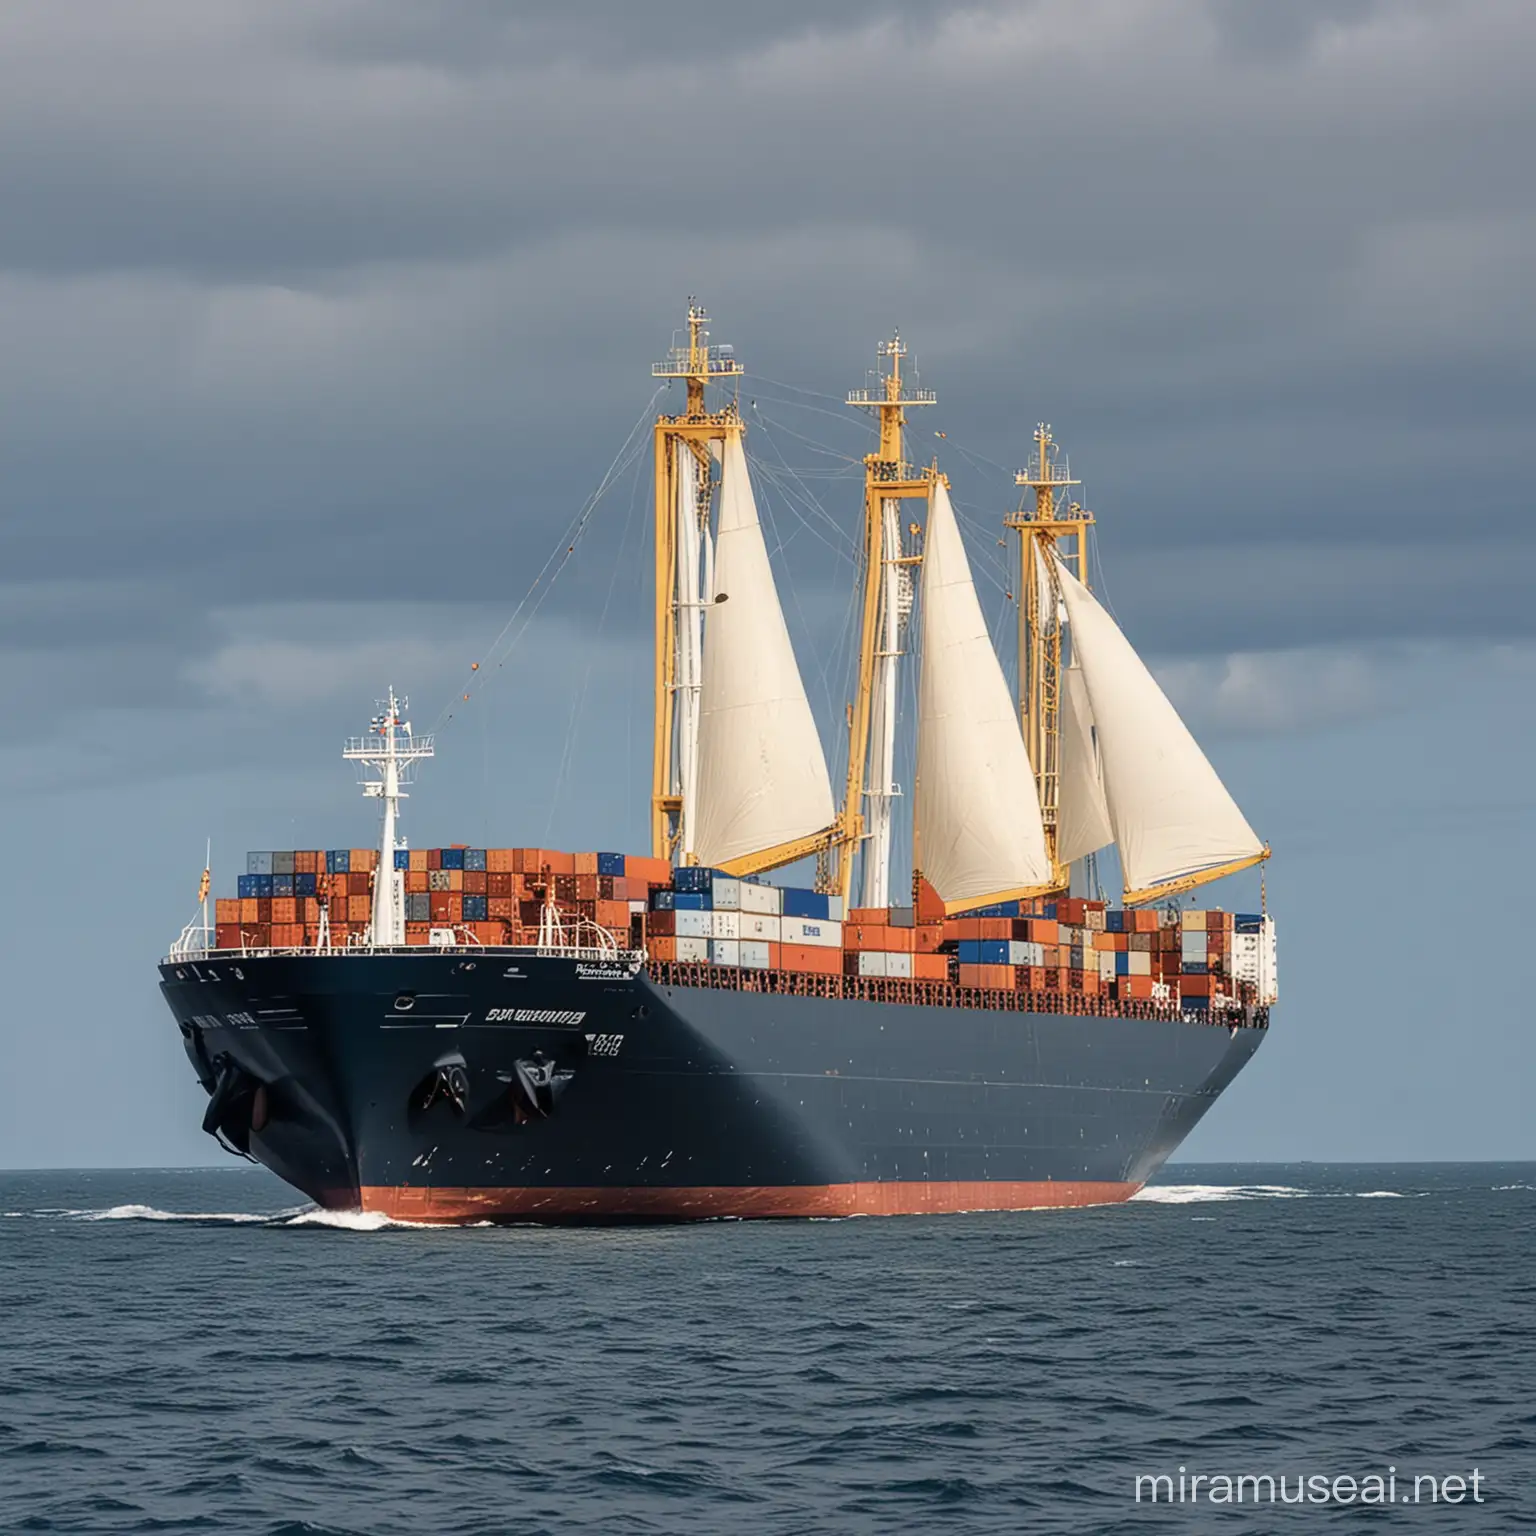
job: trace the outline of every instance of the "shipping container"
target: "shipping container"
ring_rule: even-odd
[[[253,851],[248,853],[247,860],[247,875],[270,875],[272,871],[271,853],[264,851]]]
[[[350,850],[329,850],[326,855],[326,871],[331,874],[348,873],[350,868]]]
[[[488,920],[487,898],[482,894],[465,894],[462,898],[462,919],[468,922],[482,922]]]
[[[713,878],[714,870],[701,866],[684,866],[676,869],[673,883],[677,893],[701,894],[708,891]]]
[[[887,952],[886,959],[888,976],[897,979],[911,979],[914,973],[914,956],[912,952],[903,950]]]
[[[912,958],[913,974],[915,979],[942,982],[948,980],[949,970],[948,956],[937,952],[916,952]]]
[[[740,911],[732,910],[721,911],[717,909],[710,914],[713,920],[712,937],[725,940],[740,940]]]
[[[843,953],[840,946],[810,945],[799,943],[786,942],[780,945],[780,965],[783,970],[794,972],[835,976],[842,973]]]
[[[741,940],[738,944],[740,966],[744,968],[759,969],[768,969],[772,964],[772,951],[774,946],[764,941],[748,940]]]
[[[709,961],[711,941],[706,937],[678,936],[674,941],[677,953],[677,959],[681,962],[699,963]]]
[[[971,964],[961,963],[959,967],[959,984],[963,986],[1012,991],[1015,985],[1015,976],[1012,966],[995,964]]]
[[[741,881],[728,876],[716,875],[711,882],[710,891],[712,905],[715,910],[724,910],[739,911],[741,903]]]
[[[739,941],[735,939],[711,939],[709,949],[710,964],[726,966],[738,966],[740,962],[740,950]]]
[[[785,917],[826,921],[831,919],[830,898],[824,893],[801,889],[785,888],[782,892],[783,901],[782,912]]]
[[[742,940],[756,940],[774,943],[781,942],[781,920],[777,914],[765,914],[755,911],[743,910],[739,915],[739,930]]]
[[[700,937],[707,939],[714,937],[714,913],[706,911],[696,911],[684,909],[673,913],[673,932],[678,936]]]
[[[800,915],[786,913],[781,922],[782,943],[800,946],[842,948],[842,924],[826,920],[812,920]]]
[[[887,957],[884,952],[869,950],[849,951],[847,958],[852,968],[852,974],[862,977],[884,977],[888,974],[886,961]]]

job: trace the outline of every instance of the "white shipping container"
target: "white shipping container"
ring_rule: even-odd
[[[770,946],[767,942],[744,939],[739,942],[740,965],[745,968],[770,968]]]
[[[679,939],[686,937],[708,939],[714,936],[714,913],[708,911],[678,910],[674,912],[674,931]]]
[[[717,910],[711,914],[713,921],[712,937],[722,940],[733,940],[740,938],[740,915],[738,910]]]
[[[1096,951],[1098,958],[1098,973],[1101,979],[1113,980],[1116,975],[1116,957],[1114,951]]]
[[[905,952],[890,952],[886,954],[887,968],[887,976],[895,978],[911,978],[913,973],[913,957],[911,953]]]
[[[1207,955],[1207,937],[1204,928],[1197,930],[1183,929],[1181,940],[1181,952],[1183,960],[1205,962]]]
[[[1129,964],[1128,974],[1135,976],[1151,976],[1151,953],[1146,951],[1130,951],[1127,956]]]
[[[732,939],[714,939],[709,943],[709,958],[711,963],[724,966],[738,966],[740,962],[740,948],[739,941]]]
[[[711,886],[712,907],[718,912],[722,910],[739,911],[741,904],[741,881],[737,878],[717,875],[712,879]]]
[[[888,955],[884,952],[862,950],[857,952],[858,958],[858,974],[862,977],[884,977],[888,974],[887,967]]]
[[[710,959],[710,941],[707,937],[689,936],[680,936],[675,939],[677,960],[681,962],[704,963]]]
[[[1010,958],[1008,962],[1014,965],[1044,966],[1044,945],[1035,941],[1012,940],[1009,947]]]
[[[781,942],[833,948],[841,948],[843,940],[842,924],[835,921],[784,916],[781,920]]]
[[[832,920],[840,923],[845,920],[846,916],[845,904],[842,896],[838,894],[829,897],[829,915]]]
[[[776,914],[763,914],[743,909],[739,916],[739,928],[741,940],[754,939],[769,942],[779,942],[781,937],[781,918]],[[744,886],[744,890],[751,888]]]
[[[628,907],[631,915],[638,914],[644,914],[647,910],[647,902],[644,900],[629,900]]]
[[[739,891],[741,912],[778,916],[782,910],[782,896],[779,887],[742,880]]]

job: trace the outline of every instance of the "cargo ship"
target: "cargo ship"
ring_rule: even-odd
[[[1016,509],[1002,517],[1017,616],[1016,687],[987,628],[945,473],[907,458],[906,413],[935,401],[906,374],[900,335],[881,345],[873,382],[847,402],[873,414],[877,443],[864,461],[858,653],[838,795],[802,679],[754,498],[734,351],[710,342],[706,313],[690,301],[687,326],[652,373],[684,393],[654,424],[655,721],[649,853],[573,852],[524,846],[412,849],[401,834],[401,801],[435,739],[414,732],[394,691],[345,753],[381,810],[376,847],[253,852],[233,894],[201,903],[160,967],[161,987],[207,1101],[202,1127],[230,1151],[259,1161],[322,1206],[429,1222],[805,1217],[1009,1210],[1116,1202],[1132,1195],[1176,1148],[1264,1040],[1277,994],[1275,928],[1261,897],[1246,914],[1197,903],[1197,891],[1260,866],[1270,856],[1156,681],[1092,590],[1092,526],[1048,427],[1038,427]],[[913,728],[911,797],[896,783],[898,731]],[[910,868],[893,868],[900,809],[910,804]],[[899,718],[899,679],[916,666],[916,722]],[[1119,902],[1101,890],[1099,856],[1112,848]]]

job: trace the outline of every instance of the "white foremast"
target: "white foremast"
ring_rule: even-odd
[[[407,798],[404,786],[412,781],[415,764],[434,755],[432,736],[414,737],[410,722],[400,718],[409,701],[397,698],[392,686],[381,712],[371,719],[368,736],[349,738],[344,747],[343,758],[361,764],[364,795],[384,801],[379,858],[373,885],[370,943],[376,946],[403,945],[405,936],[404,880],[395,866],[395,848],[405,846],[404,839],[396,839],[400,799]]]

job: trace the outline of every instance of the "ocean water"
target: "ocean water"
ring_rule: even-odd
[[[1474,1533],[1536,1530],[1536,1165],[1178,1167],[1127,1207],[1017,1215],[559,1230],[530,1227],[439,1230],[315,1213],[261,1170],[0,1173],[0,1530],[73,1532],[394,1533],[1086,1533],[1354,1528],[1366,1519],[1346,1480],[1374,1496],[1373,1474],[1397,1501],[1373,1515],[1395,1528]],[[1288,1507],[1257,1481],[1239,1506],[1189,1478],[1273,1477],[1308,1507]],[[1167,1474],[1170,1502],[1136,1501],[1136,1478]]]

